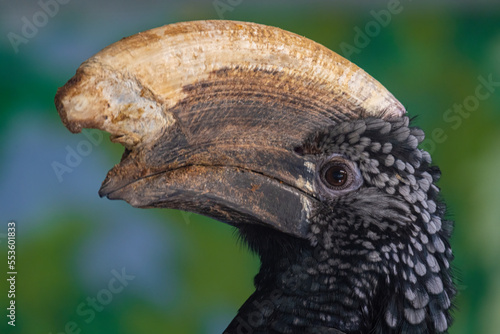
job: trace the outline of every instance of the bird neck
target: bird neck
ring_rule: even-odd
[[[327,247],[318,243],[314,247],[310,240],[300,239],[264,227],[252,226],[240,227],[240,235],[261,258],[261,268],[255,279],[256,291],[245,303],[224,333],[314,333],[356,334],[371,333],[377,334],[400,333],[445,333],[451,321],[451,299],[455,294],[448,266],[452,256],[449,246],[434,241],[435,247],[411,247],[411,233],[406,236],[401,235],[401,243],[396,245],[390,242],[371,251],[372,244],[361,240],[362,248],[356,242],[351,243],[344,237],[335,238],[337,242]],[[433,256],[429,251],[435,251]]]
[[[365,275],[361,281],[349,268],[343,268],[341,264],[347,261],[338,261],[310,246],[309,242],[266,229],[252,227],[251,231],[240,229],[240,234],[261,257],[261,268],[255,279],[256,290],[240,309],[237,316],[224,333],[265,333],[269,332],[286,333],[299,331],[306,333],[310,331],[317,333],[361,333],[372,326],[369,320],[374,318],[366,305],[373,305],[375,291],[380,291],[378,286],[379,278],[374,274],[370,277]],[[325,270],[321,270],[324,263]]]

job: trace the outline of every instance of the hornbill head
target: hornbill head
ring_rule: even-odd
[[[197,212],[235,226],[251,248],[261,256],[261,271],[255,278],[256,291],[242,307],[225,333],[435,333],[446,332],[451,322],[451,300],[455,294],[450,272],[451,250],[449,244],[452,223],[443,219],[445,208],[437,199],[439,190],[434,184],[439,177],[439,170],[432,166],[429,154],[417,147],[424,137],[422,130],[411,126],[404,107],[378,82],[357,66],[315,42],[277,28],[250,23],[226,21],[196,21],[169,25],[134,35],[109,46],[82,64],[73,78],[57,92],[55,102],[61,118],[70,131],[79,132],[84,127],[100,129],[111,133],[111,140],[126,146],[121,162],[110,170],[98,194],[112,199],[123,199],[137,208],[164,207]]]

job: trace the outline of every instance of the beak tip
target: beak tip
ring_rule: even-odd
[[[99,188],[98,194],[100,198],[107,197],[108,195],[108,193],[104,191],[103,191],[102,187],[100,190]]]
[[[98,193],[101,198],[106,197],[110,198],[109,196],[117,189],[113,189],[113,188],[117,188],[113,186],[112,178],[111,178],[108,176],[102,183]]]

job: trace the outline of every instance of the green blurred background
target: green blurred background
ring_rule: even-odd
[[[123,202],[99,199],[97,191],[107,172],[121,157],[122,146],[110,144],[106,134],[101,142],[94,132],[94,144],[83,134],[73,135],[64,128],[53,105],[54,92],[73,75],[80,63],[104,47],[126,36],[161,25],[182,21],[219,18],[250,21],[277,26],[311,38],[347,57],[380,81],[401,101],[428,135],[425,145],[444,173],[440,185],[451,216],[456,222],[452,243],[455,253],[459,292],[452,333],[500,333],[500,111],[500,84],[479,88],[482,99],[474,97],[483,79],[500,83],[500,5],[498,1],[388,1],[266,1],[235,0],[205,1],[67,1],[36,1],[2,1],[0,5],[0,67],[0,264],[0,333],[159,333],[221,333],[244,301],[253,292],[252,279],[258,268],[258,260],[238,243],[231,228],[203,217],[171,210],[139,210]],[[15,328],[7,325],[6,234],[9,219],[17,222],[17,315]],[[69,151],[79,149],[87,151],[66,173],[57,176],[53,164],[64,164]],[[131,276],[120,292],[110,293],[109,282],[121,270]],[[97,297],[106,304],[92,314],[88,302]],[[394,12],[385,20],[381,13],[389,10]],[[39,24],[30,31],[26,22]],[[461,114],[452,110],[464,105]]]

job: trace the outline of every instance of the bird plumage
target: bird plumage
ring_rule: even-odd
[[[450,266],[453,256],[448,242],[453,224],[444,218],[445,208],[438,198],[439,190],[435,183],[439,178],[439,169],[431,165],[430,155],[416,147],[425,137],[419,128],[409,126],[409,119],[405,117],[400,119],[385,120],[370,118],[341,123],[314,134],[296,149],[297,154],[312,155],[319,160],[327,160],[332,154],[339,155],[356,164],[363,178],[363,184],[353,191],[331,196],[323,195],[321,204],[314,209],[307,240],[295,238],[258,225],[243,225],[239,232],[252,249],[258,253],[262,261],[261,270],[255,280],[256,292],[245,304],[225,333],[236,333],[251,328],[250,333],[297,333],[318,327],[318,333],[330,333],[326,328],[335,328],[345,333],[445,333],[451,324],[451,301],[456,293],[452,281]]]

